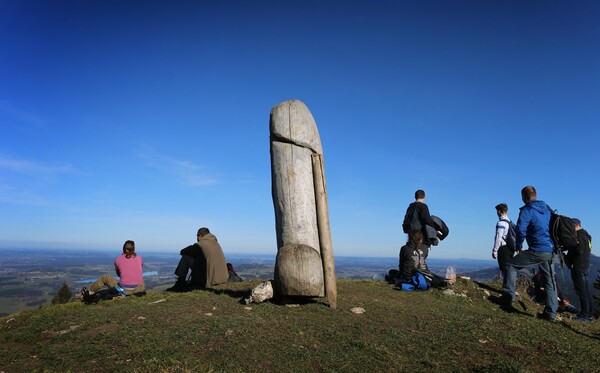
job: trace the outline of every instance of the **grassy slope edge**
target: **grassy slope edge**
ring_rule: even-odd
[[[294,308],[268,302],[253,305],[248,309],[238,301],[258,282],[233,283],[218,287],[216,292],[202,291],[180,294],[153,292],[142,298],[134,297],[87,306],[77,302],[24,312],[0,319],[0,370],[8,372],[41,370],[56,371],[135,371],[140,372],[239,371],[243,372],[264,371],[334,371],[345,372],[406,371],[543,372],[587,372],[600,370],[600,322],[582,324],[567,320],[561,323],[551,323],[534,318],[542,308],[524,299],[527,311],[515,314],[504,313],[489,298],[497,293],[498,284],[483,284],[461,279],[451,289],[467,297],[447,295],[437,290],[422,293],[400,292],[384,282],[347,280],[338,280],[338,310],[331,310],[323,299]],[[354,307],[363,307],[366,313],[356,314],[349,311]]]

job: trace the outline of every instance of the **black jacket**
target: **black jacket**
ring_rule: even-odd
[[[590,266],[590,256],[592,244],[591,245],[592,238],[586,230],[580,229],[577,233],[577,238],[579,242],[577,246],[568,250],[566,257],[566,261],[569,265],[570,268],[579,269],[588,269]]]
[[[427,270],[426,258],[427,258],[429,251],[428,246],[421,244],[418,250],[415,249],[415,245],[413,242],[409,242],[401,248],[399,256],[399,269],[398,278],[404,281],[409,281],[414,272],[415,269]]]
[[[419,224],[420,224],[424,234],[426,234],[425,227],[427,225],[433,227],[437,230],[441,229],[431,217],[428,207],[425,203],[419,202],[412,202],[408,207],[405,216],[403,225],[411,222],[413,214],[417,214]]]

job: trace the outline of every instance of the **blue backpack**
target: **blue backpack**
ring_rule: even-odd
[[[430,285],[426,278],[422,273],[417,271],[414,275],[411,276],[411,283],[401,283],[401,290],[406,291],[424,291],[429,289]]]
[[[506,244],[510,250],[514,252],[516,249],[516,226],[512,221],[505,219],[499,219],[502,221],[507,222],[508,226],[508,232],[507,232],[505,240]]]

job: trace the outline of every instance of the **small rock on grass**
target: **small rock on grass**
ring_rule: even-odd
[[[365,313],[365,309],[361,307],[355,307],[350,310],[352,313],[359,314]]]

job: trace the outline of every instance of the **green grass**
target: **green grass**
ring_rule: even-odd
[[[461,279],[452,289],[467,294],[466,298],[445,295],[436,290],[423,293],[400,292],[384,282],[340,280],[338,284],[338,310],[331,310],[323,299],[294,308],[269,302],[251,305],[248,311],[239,301],[258,281],[223,285],[218,292],[202,291],[180,294],[153,292],[142,298],[131,297],[87,306],[77,302],[24,312],[0,319],[0,371],[47,371],[222,372],[323,372],[417,371],[422,372],[587,372],[600,370],[600,323],[580,324],[568,320],[554,324],[534,318],[542,308],[524,299],[527,311],[520,314],[509,314],[500,310],[482,291],[487,287],[493,296],[498,284],[482,285]],[[354,307],[364,307],[365,314],[354,314],[349,310]]]

